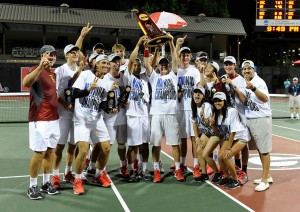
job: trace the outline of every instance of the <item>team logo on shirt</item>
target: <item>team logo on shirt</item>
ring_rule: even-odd
[[[246,109],[248,110],[255,111],[259,111],[259,109],[257,105],[257,103],[253,102],[250,97],[251,95],[251,93],[246,91],[246,96],[247,100],[245,104]]]
[[[132,84],[131,90],[130,92],[129,99],[137,102],[141,102],[144,95],[144,93],[142,91],[143,86],[141,81],[139,79],[135,78],[134,77]]]
[[[164,101],[171,100],[177,100],[177,95],[176,93],[175,86],[172,79],[164,79],[159,78],[156,85],[156,90],[154,99],[157,100],[166,100]]]
[[[81,103],[82,107],[87,108],[89,108],[94,111],[100,111],[100,104],[102,101],[104,97],[105,90],[101,87],[97,87],[91,91],[89,95],[83,98]],[[85,87],[88,88],[90,85],[88,82]]]
[[[192,98],[192,94],[193,88],[195,84],[194,83],[194,77],[190,76],[182,76],[178,78],[178,85],[180,85],[182,87],[183,91],[183,97],[184,99],[191,98]]]

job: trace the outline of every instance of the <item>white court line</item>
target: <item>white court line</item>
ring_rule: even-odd
[[[110,179],[111,183],[111,187],[116,196],[117,197],[125,212],[130,212],[130,210],[124,200],[120,194],[118,190],[114,184],[109,176],[107,177]],[[0,179],[6,179],[17,178],[21,178],[30,177],[30,175],[22,175],[20,176],[10,176],[0,177]],[[44,174],[40,174],[37,176],[41,176]],[[60,173],[60,175],[62,175],[65,173]]]
[[[275,136],[285,139],[297,142],[300,142],[299,140],[297,140],[289,138],[282,136],[274,134],[271,135]]]
[[[243,207],[247,210],[251,212],[256,212],[250,208],[243,203],[233,197],[221,189],[210,182],[211,181],[206,180],[205,182],[212,186],[212,187],[216,189],[229,198],[238,204]],[[166,156],[172,160],[173,160],[175,159],[162,150],[160,151]],[[189,168],[187,169],[191,172],[194,172]]]
[[[273,125],[273,126],[286,129],[300,132],[300,130],[292,128],[280,126],[281,125]]]

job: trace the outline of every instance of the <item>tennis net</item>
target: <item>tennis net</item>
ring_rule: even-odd
[[[29,100],[29,93],[0,93],[0,123],[17,123],[28,122]],[[289,95],[283,94],[270,94],[271,100],[272,117],[276,119],[283,118],[289,118],[290,116],[288,103]]]
[[[29,101],[29,93],[0,93],[0,123],[17,123],[28,122]]]

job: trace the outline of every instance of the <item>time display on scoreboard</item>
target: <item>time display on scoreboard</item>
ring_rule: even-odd
[[[289,26],[300,26],[300,0],[278,0],[280,1],[272,0],[257,0],[256,15],[256,26],[272,26],[267,28],[267,31],[278,31],[283,30],[280,32],[289,32],[289,31],[293,32],[294,28],[289,28]],[[287,27],[280,28],[276,28],[278,27],[273,28],[273,26],[285,26]]]
[[[299,32],[300,27],[298,26],[266,26],[265,29],[266,32]]]

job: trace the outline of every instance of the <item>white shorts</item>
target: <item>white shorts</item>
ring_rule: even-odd
[[[175,114],[170,114],[168,115],[152,115],[151,124],[150,143],[154,146],[161,146],[161,141],[164,134],[165,136],[167,146],[168,145],[179,145],[179,126],[177,118]]]
[[[110,139],[110,137],[106,126],[103,120],[103,116],[101,116],[96,123],[92,124],[90,124],[78,122],[75,121],[74,126],[74,132],[75,142],[83,141],[91,144],[95,144],[101,142],[109,141]]]
[[[34,151],[41,152],[46,151],[48,147],[51,148],[56,148],[60,134],[59,125],[59,121],[57,120],[53,120],[55,121],[43,121],[29,122],[29,144],[30,148]]]
[[[180,128],[180,133],[179,131],[180,138],[187,138],[193,136],[194,136],[194,132],[191,120],[192,115],[192,111],[190,110],[180,110],[177,115]]]
[[[58,141],[58,144],[64,145],[68,142],[67,141],[71,144],[75,145],[74,134],[74,123],[72,119],[65,119],[61,118],[60,120],[59,118],[60,133],[60,137]]]
[[[295,96],[291,95],[289,97],[289,107],[292,108],[295,106],[295,108],[299,108],[300,104],[300,94],[299,96]]]
[[[114,143],[116,140],[118,144],[126,144],[127,142],[127,126],[125,123],[124,125],[112,126],[107,126],[108,132],[111,139],[110,142],[110,144],[114,144]]]
[[[143,143],[148,143],[149,141],[149,120],[147,116],[132,116],[128,115],[127,118],[127,140],[128,146],[135,146],[140,145]]]

